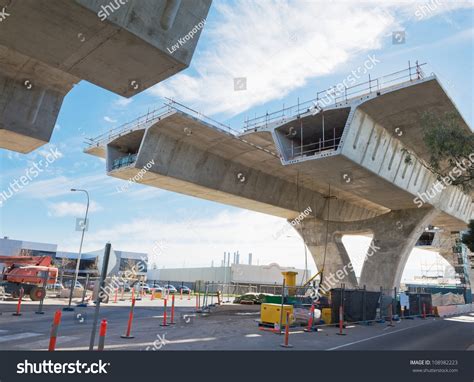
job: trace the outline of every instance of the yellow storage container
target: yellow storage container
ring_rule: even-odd
[[[323,308],[321,314],[321,319],[327,324],[331,324],[332,322],[332,313],[331,308]]]
[[[281,304],[262,303],[261,306],[261,323],[266,324],[279,324],[281,316]],[[290,315],[290,324],[294,322],[293,305],[283,305],[283,312],[282,325],[286,325],[286,319],[287,311]]]

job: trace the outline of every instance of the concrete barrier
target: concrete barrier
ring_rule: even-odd
[[[464,304],[462,305],[458,305],[438,306],[434,307],[435,311],[435,315],[439,317],[445,317],[454,315],[459,314],[473,312],[474,310],[474,304]]]

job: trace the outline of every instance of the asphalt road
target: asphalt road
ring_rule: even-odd
[[[350,341],[346,344],[335,347],[330,350],[466,350],[474,345],[474,313],[465,315],[437,320],[429,319],[426,321],[417,320],[422,323],[415,326],[398,328],[375,336],[355,341]]]
[[[163,320],[163,301],[147,301],[137,302],[132,330],[133,339],[124,339],[120,336],[125,333],[129,312],[128,302],[121,304],[104,306],[101,310],[100,318],[106,318],[108,322],[105,350],[278,350],[283,351],[304,350],[466,350],[474,345],[474,312],[446,319],[435,318],[404,320],[391,327],[384,323],[376,323],[370,326],[358,325],[350,325],[344,330],[347,335],[341,336],[337,335],[338,329],[334,327],[323,327],[321,331],[313,333],[306,333],[300,328],[292,328],[290,336],[291,349],[281,348],[282,336],[259,330],[256,322],[259,317],[259,306],[226,306],[206,316],[194,315],[192,301],[178,301],[175,317],[176,325],[165,327],[160,326]],[[46,350],[49,342],[49,336],[53,315],[58,306],[51,305],[45,306],[45,315],[35,315],[36,306],[25,304],[21,318],[12,316],[15,304],[0,305],[0,350]],[[88,350],[94,307],[76,309],[76,312],[64,312],[59,330],[57,350]]]

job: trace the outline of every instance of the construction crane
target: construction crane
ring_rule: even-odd
[[[5,264],[1,277],[0,285],[4,285],[5,292],[11,294],[15,298],[19,297],[21,288],[25,296],[27,293],[33,301],[38,301],[46,296],[45,284],[52,284],[56,283],[58,272],[58,268],[51,266],[52,258],[49,256],[0,256],[0,263]]]

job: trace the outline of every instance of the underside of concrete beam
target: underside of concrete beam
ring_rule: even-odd
[[[83,79],[125,97],[133,96],[188,67],[205,23],[211,0],[182,1],[178,0],[114,0],[107,2],[92,0],[23,0],[10,2],[4,7],[9,16],[1,23],[0,44],[0,147],[26,153],[49,141],[63,98],[75,83]]]

